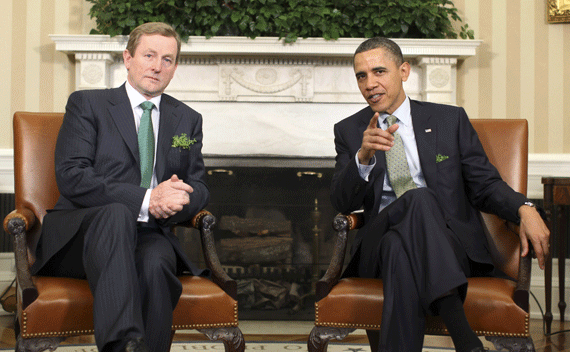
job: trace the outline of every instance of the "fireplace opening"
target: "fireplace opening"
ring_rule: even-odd
[[[275,167],[253,166],[207,167],[206,180],[211,192],[211,198],[207,209],[218,219],[214,234],[217,252],[224,269],[238,284],[238,306],[240,320],[314,320],[314,292],[315,282],[322,277],[328,266],[337,239],[331,224],[336,213],[330,204],[329,191],[333,171],[333,167],[314,167],[309,161],[307,167]],[[189,256],[201,266],[205,266],[200,250],[197,230],[185,230],[179,237]]]

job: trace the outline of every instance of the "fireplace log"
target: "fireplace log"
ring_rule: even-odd
[[[289,233],[289,237],[242,237],[221,239],[219,242],[219,256],[221,261],[227,263],[274,263],[278,262],[290,264],[292,260],[292,245],[293,241]]]
[[[289,237],[291,233],[291,221],[287,220],[276,220],[264,218],[243,218],[236,216],[222,216],[218,228],[221,230],[227,230],[237,235],[242,237],[254,235],[261,236],[266,236],[270,235],[275,236],[284,236]]]

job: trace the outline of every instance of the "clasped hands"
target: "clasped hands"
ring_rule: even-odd
[[[370,161],[374,155],[376,151],[389,151],[394,144],[394,140],[393,133],[400,127],[396,124],[389,126],[385,131],[378,127],[378,122],[379,114],[377,111],[371,119],[367,128],[364,132],[361,148],[358,153],[359,162],[363,165],[369,165]]]
[[[149,206],[149,213],[157,219],[167,218],[182,210],[184,205],[190,204],[190,195],[193,191],[192,187],[181,180],[175,174],[170,179],[161,183],[151,191]]]

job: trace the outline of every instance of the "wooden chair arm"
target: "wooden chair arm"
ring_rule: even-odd
[[[316,301],[318,301],[326,296],[337,283],[340,279],[342,272],[347,245],[348,233],[351,230],[356,229],[361,227],[363,223],[363,217],[362,213],[353,213],[346,215],[340,214],[335,217],[333,221],[333,227],[337,233],[337,239],[329,267],[324,275],[316,284]]]
[[[36,220],[34,213],[30,210],[25,208],[15,210],[8,214],[4,220],[4,228],[6,232],[14,236],[14,249],[16,269],[17,293],[18,299],[22,304],[22,309],[24,309],[37,299],[38,295],[37,289],[33,283],[28,256],[26,238],[26,232],[32,228]]]
[[[203,253],[207,268],[211,271],[212,280],[222,288],[228,295],[237,300],[237,283],[227,275],[227,273],[223,270],[216,251],[213,231],[216,221],[215,217],[209,212],[205,210],[203,210],[194,216],[191,222],[192,226],[201,231],[200,232]]]
[[[529,302],[530,300],[530,287],[531,275],[532,257],[534,256],[529,253],[529,255],[520,258],[519,271],[519,280],[518,280],[513,299],[516,304],[521,308],[527,312],[530,312]]]
[[[530,307],[529,306],[531,273],[532,259],[535,255],[531,244],[529,242],[530,250],[528,255],[524,257],[520,257],[517,286],[513,298],[516,304],[521,308],[527,312],[529,312]],[[519,236],[520,227],[517,225],[509,221],[506,221],[506,226],[514,235]]]

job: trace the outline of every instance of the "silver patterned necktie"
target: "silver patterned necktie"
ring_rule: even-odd
[[[142,113],[138,134],[138,138],[140,162],[141,174],[141,187],[150,188],[153,171],[154,161],[154,135],[151,114],[154,104],[148,100],[140,104],[143,110],[143,115]]]
[[[386,159],[389,179],[392,187],[395,193],[398,198],[407,191],[411,189],[417,188],[417,187],[412,178],[406,156],[403,142],[401,137],[397,131],[393,134],[394,138],[394,144],[390,150],[386,152]],[[391,126],[396,123],[397,117],[391,115],[386,118],[388,126]]]

